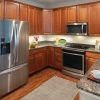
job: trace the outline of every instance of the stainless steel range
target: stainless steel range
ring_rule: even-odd
[[[85,50],[93,46],[93,45],[80,44],[70,43],[66,45],[67,46],[63,48],[63,64],[64,68],[63,71],[67,73],[80,76],[84,75],[85,71],[84,72],[85,66]]]

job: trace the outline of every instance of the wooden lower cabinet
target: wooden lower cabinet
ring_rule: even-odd
[[[57,47],[48,47],[48,65],[51,67],[61,70],[63,68],[62,61],[63,63],[62,59],[63,61],[62,56],[62,49]]]
[[[61,70],[63,67],[63,63],[62,50],[61,48],[55,48],[55,60],[54,58],[55,63],[54,67]]]
[[[29,60],[28,64],[29,70],[29,74],[31,74],[44,68],[48,66],[53,67],[51,68],[55,68],[61,70],[63,68],[62,61],[62,52],[61,48],[55,47],[43,47],[45,48],[41,48],[30,50],[29,53]]]
[[[96,62],[96,60],[100,58],[100,53],[88,52],[86,52],[86,61],[85,72],[87,72],[92,65]]]
[[[48,66],[53,67],[54,67],[55,58],[54,57],[54,47],[48,47]]]
[[[39,48],[41,49],[30,50],[29,53],[29,61],[28,62],[29,74],[31,74],[44,68],[47,67],[48,63],[47,65],[47,52],[46,48]]]

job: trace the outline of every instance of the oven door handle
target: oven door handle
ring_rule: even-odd
[[[64,54],[68,54],[80,56],[84,56],[85,55],[73,53],[63,52]]]

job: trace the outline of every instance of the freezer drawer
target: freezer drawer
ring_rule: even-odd
[[[27,82],[28,78],[28,73],[27,64],[23,64],[23,65],[18,66],[9,70],[4,72],[5,73],[0,73],[0,96],[2,96],[8,93],[21,86],[22,85],[23,85]]]
[[[4,94],[8,93],[9,81],[9,74],[4,74],[0,75],[0,96],[4,95]]]
[[[18,68],[15,70],[11,72],[10,77],[10,87],[9,91],[11,91],[22,85],[26,83],[28,78],[28,70],[26,65],[23,65],[25,66],[21,66],[18,70]]]

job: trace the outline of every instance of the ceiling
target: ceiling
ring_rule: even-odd
[[[14,0],[17,1],[29,4],[39,7],[46,8],[54,8],[66,6],[74,5],[78,4],[87,3],[91,2],[100,1],[100,0]]]

